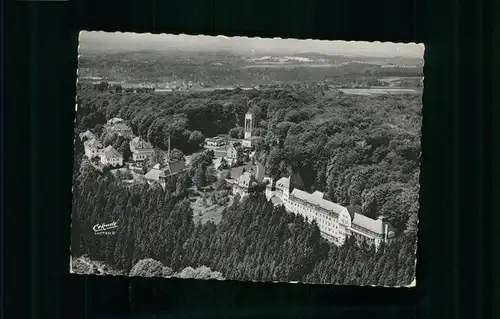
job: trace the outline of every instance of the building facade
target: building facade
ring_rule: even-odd
[[[101,156],[104,150],[104,148],[102,144],[98,139],[94,138],[91,139],[86,141],[85,140],[84,145],[85,155],[90,159]]]
[[[85,141],[93,139],[97,139],[97,137],[90,131],[88,130],[83,133],[81,133],[80,132],[79,137],[81,141]]]
[[[238,153],[239,151],[237,147],[236,147],[232,144],[231,144],[227,146],[226,154],[226,158],[231,160],[232,161],[236,161],[237,159],[239,154]]]
[[[119,123],[124,123],[124,120],[120,118],[115,117],[113,118],[108,120],[107,123],[108,125],[112,126]]]
[[[122,166],[123,164],[123,158],[121,154],[114,148],[111,146],[107,146],[103,151],[101,157],[101,162],[103,165],[118,166]]]
[[[222,146],[226,144],[226,141],[221,137],[214,137],[216,138],[212,138],[206,139],[205,144],[205,145],[214,147],[218,147]]]
[[[266,190],[266,197],[274,203],[277,197],[286,210],[293,213],[301,215],[310,222],[315,220],[323,236],[331,241],[338,246],[343,245],[346,239],[351,236],[355,237],[358,243],[365,242],[369,244],[374,244],[377,249],[382,242],[387,242],[394,237],[395,234],[392,228],[388,223],[384,223],[382,219],[372,219],[361,214],[359,208],[355,207],[345,207],[324,199],[324,193],[317,191],[311,194],[294,187],[290,185],[290,178],[283,177],[277,181],[273,191]]]
[[[132,160],[135,162],[141,162],[150,158],[154,152],[154,150],[151,144],[143,140],[139,137],[135,137],[130,141],[129,146],[132,153]]]
[[[240,177],[235,180],[229,181],[228,179],[228,183],[232,184],[232,191],[233,195],[239,194],[242,198],[246,196],[251,192],[252,188],[256,186],[258,184],[257,183],[254,176],[249,172],[244,172]]]
[[[120,136],[122,136],[126,138],[133,138],[134,136],[132,130],[129,126],[124,123],[121,122],[116,124],[111,127],[111,130],[116,133]]]

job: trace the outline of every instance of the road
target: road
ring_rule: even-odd
[[[256,178],[257,182],[262,183],[264,176],[265,172],[265,168],[261,163],[256,161],[256,165],[255,163],[256,169]]]

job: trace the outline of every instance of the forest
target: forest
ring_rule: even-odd
[[[85,255],[131,275],[194,278],[203,278],[268,281],[377,285],[409,285],[414,277],[416,231],[407,231],[386,247],[382,246],[377,252],[370,246],[357,246],[352,240],[340,248],[330,245],[321,236],[316,222],[309,223],[300,216],[287,213],[282,206],[275,207],[261,194],[255,194],[241,200],[237,198],[224,210],[221,223],[217,225],[210,222],[203,224],[194,224],[192,211],[188,200],[183,194],[189,185],[182,176],[172,179],[166,188],[138,185],[128,188],[124,186],[109,173],[102,173],[85,161],[80,168],[75,185],[71,251],[73,256]],[[114,220],[119,226],[115,236],[95,236],[91,226],[104,220]]]
[[[234,203],[224,211],[221,224],[194,225],[186,189],[190,186],[191,178],[181,175],[170,182],[166,189],[144,185],[123,186],[110,175],[101,173],[75,158],[72,255],[86,254],[128,271],[140,260],[151,258],[176,271],[186,267],[208,267],[228,279],[254,280],[305,281],[319,283],[405,285],[413,280],[418,212],[421,112],[421,95],[397,95],[367,96],[345,95],[325,87],[323,83],[309,83],[302,85],[284,85],[274,90],[231,90],[207,92],[137,93],[98,91],[89,86],[81,86],[77,95],[76,134],[89,129],[99,135],[107,118],[118,117],[125,119],[136,134],[163,151],[167,146],[167,136],[171,136],[171,145],[186,155],[196,151],[205,138],[220,134],[241,135],[244,116],[249,110],[255,116],[254,135],[261,137],[256,148],[256,159],[265,164],[266,174],[276,179],[298,171],[309,191],[322,190],[327,198],[342,205],[358,205],[364,215],[375,218],[382,215],[396,228],[397,240],[377,252],[349,243],[338,249],[331,247],[321,239],[318,228],[266,202],[265,197],[258,195]],[[91,226],[104,220],[119,220],[120,232],[113,238],[101,238],[92,234]],[[127,145],[123,140],[110,138],[109,142],[125,153]],[[77,142],[75,154],[83,147]]]

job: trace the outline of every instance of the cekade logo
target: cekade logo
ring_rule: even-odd
[[[118,228],[117,223],[115,220],[114,222],[106,224],[97,224],[93,226],[93,229],[96,235],[113,235],[116,233],[115,229]]]

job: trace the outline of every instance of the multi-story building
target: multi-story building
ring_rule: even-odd
[[[124,123],[118,123],[110,127],[112,131],[116,133],[120,136],[122,136],[126,138],[133,138],[134,136],[134,135],[131,128],[127,125]]]
[[[284,177],[278,180],[276,183],[274,192],[266,189],[266,197],[275,203],[277,197],[286,210],[293,213],[301,215],[309,221],[315,220],[323,236],[338,245],[342,245],[349,236],[354,236],[358,242],[364,241],[369,244],[374,244],[376,248],[383,242],[387,242],[394,237],[395,233],[392,227],[381,219],[372,219],[361,214],[359,208],[355,207],[345,207],[324,199],[324,193],[317,191],[311,194],[295,187],[290,183],[291,178]]]
[[[226,153],[226,158],[227,158],[229,162],[233,163],[233,162],[237,161],[240,150],[232,144],[230,144],[227,146]]]
[[[143,140],[139,137],[135,137],[130,141],[129,146],[132,153],[132,160],[136,162],[140,162],[149,159],[154,152],[154,150],[151,144]]]
[[[205,145],[214,147],[218,147],[222,146],[226,144],[226,141],[221,137],[216,137],[214,138],[210,138],[206,139],[205,144]]]
[[[85,155],[90,159],[101,156],[104,149],[103,145],[102,144],[98,139],[94,138],[85,141],[84,144]]]
[[[79,134],[79,137],[81,141],[85,141],[93,139],[97,139],[97,137],[90,131],[88,130],[84,132]]]
[[[174,162],[169,163],[161,167],[160,164],[157,164],[144,176],[148,183],[159,182],[164,188],[165,186],[166,180],[168,177],[176,175],[186,170],[186,163],[184,159]]]
[[[244,172],[240,177],[235,180],[228,180],[228,183],[232,184],[232,191],[234,195],[238,194],[242,197],[247,196],[252,190],[254,188],[258,186],[258,184],[253,175],[249,172]]]
[[[121,154],[114,148],[111,146],[107,146],[103,151],[100,157],[101,158],[101,162],[103,165],[118,166],[122,166],[123,164],[123,158]]]

